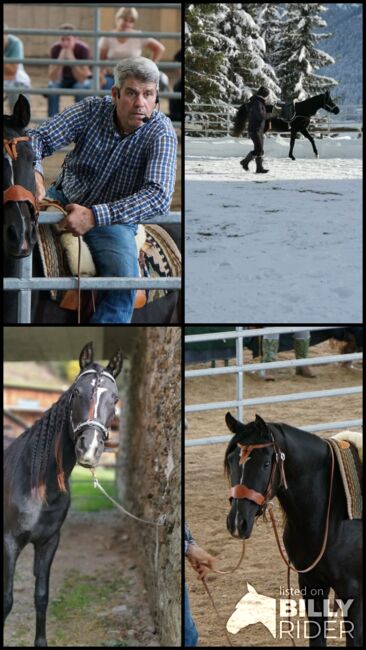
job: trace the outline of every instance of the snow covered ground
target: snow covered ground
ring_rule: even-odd
[[[185,229],[186,235],[185,258],[185,318],[187,323],[325,323],[362,322],[362,159],[362,141],[353,134],[315,140],[320,157],[316,159],[307,140],[297,140],[294,149],[295,161],[288,159],[289,139],[275,135],[265,140],[264,166],[271,171],[266,174],[255,174],[255,162],[250,163],[251,171],[246,173],[238,162],[253,148],[250,140],[228,138],[186,138],[185,161]]]

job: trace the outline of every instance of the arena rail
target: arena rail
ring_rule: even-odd
[[[36,290],[61,289],[77,289],[78,282],[76,277],[62,278],[38,278],[32,277],[32,255],[18,260],[18,278],[4,278],[4,290],[18,291],[17,312],[17,324],[31,324],[31,291]],[[181,277],[140,278],[94,277],[81,277],[80,282],[81,289],[146,289],[181,290]],[[157,224],[180,223],[182,215],[178,212],[170,212],[146,222],[146,224],[152,223]],[[62,219],[61,213],[54,212],[40,213],[39,223],[56,223]]]
[[[243,420],[243,406],[249,406],[309,399],[316,399],[362,393],[362,385],[317,391],[301,392],[281,395],[243,399],[244,391],[243,377],[245,372],[262,371],[269,369],[306,366],[363,360],[363,353],[357,353],[293,360],[289,360],[264,363],[243,363],[243,350],[242,339],[246,337],[259,336],[274,333],[292,333],[307,329],[311,331],[331,329],[335,329],[340,326],[306,326],[298,327],[279,326],[245,330],[238,326],[235,332],[232,331],[185,336],[185,342],[191,342],[210,341],[226,339],[236,339],[236,365],[231,367],[193,370],[185,370],[185,378],[191,378],[202,377],[211,375],[236,374],[236,400],[185,405],[185,414],[225,408],[236,408],[238,419]],[[293,424],[307,431],[314,432],[362,426],[362,419],[349,420],[309,425]],[[226,443],[231,439],[231,435],[211,436],[204,438],[189,439],[185,441],[185,447],[222,443]]]

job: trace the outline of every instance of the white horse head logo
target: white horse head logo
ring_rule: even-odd
[[[276,629],[276,599],[259,594],[248,582],[247,585],[248,591],[237,604],[235,610],[227,622],[226,627],[229,633],[235,634],[248,625],[260,622],[264,624],[275,639]]]

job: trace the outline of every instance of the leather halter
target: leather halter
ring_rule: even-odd
[[[37,198],[27,189],[20,185],[12,185],[3,192],[3,204],[13,201],[14,202],[29,202],[33,208],[33,216],[36,221],[37,219],[39,211],[39,206]],[[17,147],[18,142],[30,140],[29,136],[21,136],[8,139],[3,139],[4,148],[12,161],[16,160],[18,156]]]
[[[18,136],[20,137],[16,137],[9,139],[3,139],[3,143],[6,150],[8,154],[12,160],[16,160],[18,156],[18,153],[16,149],[18,142],[23,141],[28,141],[30,140],[29,136]]]
[[[108,440],[109,436],[109,432],[108,428],[104,424],[97,420],[92,419],[91,417],[94,404],[94,400],[92,399],[89,409],[89,419],[86,420],[78,424],[74,430],[72,421],[71,412],[70,410],[70,417],[71,425],[74,436],[75,441],[80,435],[83,430],[90,427],[99,428],[103,434],[104,441]],[[98,374],[98,370],[91,369],[83,372],[78,376],[76,384],[82,376],[91,373]],[[107,371],[103,370],[99,375],[104,375],[109,378],[116,384],[115,378]],[[72,393],[70,397],[70,403],[72,398]]]
[[[243,445],[238,442],[238,446],[241,450],[239,464],[240,465],[245,463],[253,449],[274,446],[275,456],[272,462],[272,468],[270,477],[264,495],[240,483],[232,487],[230,491],[230,496],[234,498],[241,499],[245,498],[255,503],[261,507],[259,514],[265,511],[271,496],[272,488],[273,483],[277,467],[279,467],[280,475],[280,485],[284,485],[285,489],[287,489],[287,483],[285,475],[284,466],[285,455],[280,449],[272,435],[272,442],[261,444]]]

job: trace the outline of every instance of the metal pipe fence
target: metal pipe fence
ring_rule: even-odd
[[[262,371],[268,369],[288,368],[362,360],[362,353],[356,353],[340,355],[330,355],[313,358],[287,360],[264,363],[243,363],[242,356],[243,338],[269,334],[292,333],[306,329],[310,331],[336,329],[340,326],[329,326],[325,327],[308,326],[289,327],[285,326],[250,329],[245,330],[241,327],[237,327],[235,332],[231,331],[193,335],[187,335],[184,340],[188,343],[229,339],[237,339],[236,352],[236,365],[232,367],[191,370],[185,370],[185,379],[228,374],[236,374],[236,399],[219,402],[213,402],[197,404],[189,404],[185,406],[185,413],[190,413],[230,408],[236,408],[238,420],[243,420],[243,410],[244,406],[250,406],[274,403],[284,403],[299,400],[315,399],[345,396],[362,393],[362,385],[316,391],[310,391],[279,395],[250,398],[244,398],[243,380],[245,372]],[[354,419],[338,422],[329,422],[304,426],[300,424],[294,425],[307,431],[315,432],[348,427],[362,426],[362,419]],[[185,446],[206,445],[227,442],[231,439],[232,435],[222,435],[185,440]]]

